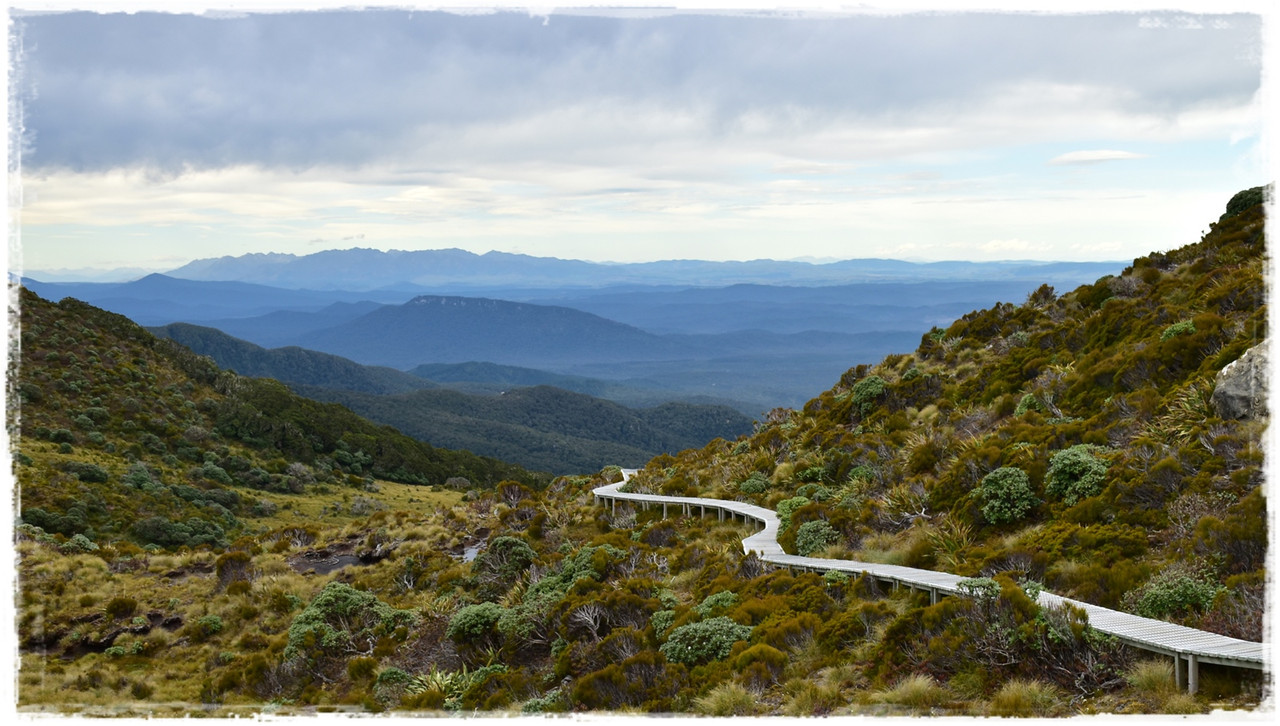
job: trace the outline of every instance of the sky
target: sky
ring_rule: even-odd
[[[917,260],[1123,260],[1196,242],[1235,191],[1272,181],[1263,64],[1269,52],[1267,2],[1202,4],[1106,3],[1119,11],[1068,12],[1044,4],[1033,12],[977,11],[955,4],[916,5],[917,11],[794,11],[780,5],[635,11],[538,11],[484,5],[453,13],[417,8],[267,12],[241,1],[233,14],[210,2],[178,12],[86,13],[35,0],[10,16],[10,156],[11,269],[49,272],[90,268],[173,269],[193,259],[259,252],[307,253],[344,248],[489,250],[600,261],[895,258]]]

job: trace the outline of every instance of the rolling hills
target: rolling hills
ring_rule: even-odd
[[[672,453],[718,437],[735,438],[751,429],[752,420],[729,407],[667,401],[653,408],[635,410],[607,401],[545,385],[532,388],[501,389],[488,394],[440,390],[435,382],[393,369],[359,365],[342,357],[293,347],[267,350],[212,329],[182,323],[150,329],[156,334],[179,343],[242,375],[274,378],[312,399],[340,403],[368,419],[392,426],[416,438],[444,448],[462,449],[516,463],[531,469],[561,474],[595,471],[610,463],[636,467],[659,453]],[[455,368],[454,374],[469,371],[473,377],[494,374],[492,366]],[[536,381],[538,371],[525,371],[521,378]]]

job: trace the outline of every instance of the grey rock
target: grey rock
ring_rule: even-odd
[[[1268,381],[1269,358],[1265,341],[1244,353],[1240,358],[1223,368],[1216,377],[1212,403],[1219,416],[1224,419],[1256,419],[1267,416]]]

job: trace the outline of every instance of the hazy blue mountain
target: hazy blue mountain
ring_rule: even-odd
[[[362,365],[340,356],[294,347],[268,349],[233,337],[217,329],[184,323],[176,323],[147,329],[155,335],[174,340],[199,354],[209,356],[221,367],[245,376],[272,378],[288,384],[306,384],[329,388],[345,389],[374,394],[393,394],[435,387],[429,380],[390,368]]]
[[[807,262],[765,260],[716,262],[693,260],[672,260],[629,264],[597,263],[496,252],[480,255],[456,249],[411,251],[356,249],[324,251],[308,255],[258,254],[197,260],[169,272],[171,276],[203,280],[235,280],[287,287],[342,290],[372,290],[409,285],[440,292],[479,294],[481,289],[525,287],[532,288],[594,288],[626,284],[717,286],[740,283],[819,285],[870,281],[959,279],[982,281],[1029,278],[1052,284],[1080,284],[1119,270],[1123,263],[958,262],[917,263],[883,259],[860,259],[820,264]]]
[[[569,308],[488,299],[447,296],[421,296],[402,305],[381,307],[348,322],[297,336],[295,343],[308,348],[334,353],[368,364],[386,365],[403,369],[428,362],[462,362],[480,360],[532,367],[588,361],[643,359],[675,354],[680,347],[667,340],[639,329]]]
[[[332,327],[358,318],[383,306],[385,304],[366,300],[359,302],[337,302],[316,311],[281,310],[254,317],[214,319],[203,321],[208,326],[217,328],[235,337],[270,348],[288,345],[302,334]]]
[[[577,291],[543,295],[535,298],[538,303],[568,306],[657,333],[716,333],[754,329],[790,334],[813,330],[854,333],[882,330],[919,330],[950,322],[965,313],[991,305],[995,301],[1021,301],[1044,282],[1039,280],[887,282],[815,287],[740,285],[717,288],[689,288],[657,291],[645,288],[611,289],[593,293]]]
[[[140,324],[153,325],[257,316],[277,311],[317,311],[340,301],[352,303],[373,298],[377,303],[402,302],[408,297],[405,293],[384,290],[376,292],[322,291],[276,287],[240,281],[196,281],[152,273],[140,279],[124,283],[50,283],[24,278],[21,283],[46,299],[55,300],[71,297],[128,317]]]

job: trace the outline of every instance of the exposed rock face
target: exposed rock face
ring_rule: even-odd
[[[1224,419],[1255,419],[1267,415],[1268,363],[1267,343],[1263,342],[1247,351],[1238,359],[1221,370],[1216,379],[1212,402],[1219,416]]]

